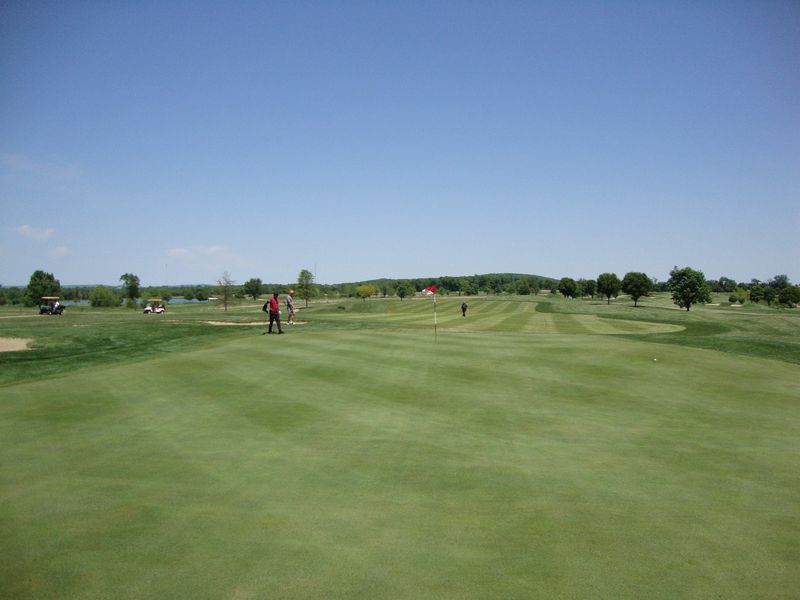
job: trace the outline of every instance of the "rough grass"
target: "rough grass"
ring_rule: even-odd
[[[779,342],[786,327],[798,327],[792,312],[764,312],[750,320],[712,308],[682,313],[656,307],[633,308],[543,298],[472,299],[467,319],[460,317],[460,300],[438,300],[435,343],[430,299],[320,305],[300,313],[308,323],[280,336],[263,336],[257,328],[210,327],[201,323],[209,318],[252,321],[260,307],[242,307],[227,313],[194,307],[171,310],[166,319],[124,311],[74,311],[63,319],[0,319],[0,336],[25,334],[40,346],[20,358],[0,357],[0,540],[0,591],[12,598],[791,598],[800,585],[797,460],[800,456],[800,372],[795,362],[754,356],[750,341]],[[701,338],[723,339],[704,350],[685,340]],[[39,361],[52,362],[52,368],[35,370]],[[744,343],[725,341],[734,332]]]

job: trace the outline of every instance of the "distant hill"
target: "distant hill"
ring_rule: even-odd
[[[376,285],[388,283],[423,281],[433,283],[441,281],[465,279],[469,280],[482,279],[498,279],[504,281],[511,281],[529,279],[533,279],[541,281],[557,282],[557,279],[534,274],[516,273],[488,273],[481,274],[450,276],[438,276],[403,278],[382,278],[336,284],[334,285],[358,285],[369,284]]]

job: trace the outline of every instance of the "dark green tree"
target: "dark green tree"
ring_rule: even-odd
[[[648,296],[652,288],[653,284],[652,280],[644,273],[640,272],[629,272],[624,277],[622,281],[622,291],[631,296],[636,307],[638,304],[638,299]]]
[[[767,303],[770,307],[774,301],[778,298],[778,293],[779,293],[777,289],[771,285],[767,285],[763,287],[763,298]]]
[[[622,284],[617,275],[613,273],[603,273],[598,276],[597,283],[597,292],[607,298],[607,304],[610,304],[610,299],[612,296],[616,298],[621,290]]]
[[[590,279],[579,279],[577,283],[578,283],[578,292],[580,296],[587,296],[594,297],[597,289],[597,281]]]
[[[263,284],[261,278],[252,278],[244,283],[242,288],[245,295],[253,298],[253,300],[258,300],[258,298],[263,292]]]
[[[401,300],[408,296],[412,296],[414,293],[414,288],[407,282],[401,282],[398,286],[396,290],[396,294]]]
[[[140,281],[139,277],[131,273],[125,273],[118,279],[124,284],[122,285],[124,297],[128,298],[132,302],[139,298],[140,294]]]
[[[462,287],[462,291],[467,295],[473,296],[479,294],[479,287],[473,279],[468,279]]]
[[[573,298],[577,295],[578,287],[576,281],[573,279],[568,277],[564,277],[559,281],[557,289],[565,298]]]
[[[800,287],[789,285],[781,289],[778,294],[778,301],[783,305],[793,307],[800,304]]]
[[[669,288],[672,293],[672,298],[675,304],[689,311],[692,305],[698,303],[707,303],[711,301],[710,290],[709,286],[702,272],[686,267],[679,269],[676,265],[670,273]]]
[[[0,305],[12,304],[13,305],[23,304],[26,300],[27,293],[26,288],[13,287],[11,288],[4,288],[0,285]]]
[[[733,292],[736,290],[737,284],[735,280],[725,277],[721,277],[715,284],[716,291],[721,292]]]
[[[764,299],[765,293],[765,287],[759,283],[754,283],[756,284],[751,284],[749,292],[750,292],[750,301],[757,304]]]
[[[207,301],[209,298],[209,289],[205,286],[199,286],[194,289],[194,297],[199,301]]]
[[[37,270],[32,274],[28,284],[25,299],[25,306],[35,306],[39,304],[43,296],[60,296],[61,292],[60,282],[56,279],[52,273],[47,273],[41,270]]]
[[[791,285],[790,281],[788,276],[784,274],[774,276],[769,282],[769,285],[779,291]]]
[[[492,294],[497,295],[502,291],[503,285],[502,279],[499,276],[492,274],[486,276],[484,289],[487,294]]]

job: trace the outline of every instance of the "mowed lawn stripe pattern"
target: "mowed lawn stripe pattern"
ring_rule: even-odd
[[[435,344],[428,329],[300,330],[278,337],[249,332],[206,348],[128,365],[93,369],[63,378],[7,387],[0,407],[3,447],[1,533],[5,543],[0,582],[15,597],[352,598],[755,597],[782,597],[800,584],[795,566],[798,438],[796,366],[594,335],[530,335],[504,331],[513,315],[525,327],[537,312],[511,306],[503,317],[495,306],[480,307],[467,318],[496,326],[499,333],[446,331]],[[767,395],[762,382],[774,382]]]
[[[659,333],[681,331],[681,326],[662,323],[616,319],[603,319],[597,315],[542,312],[535,301],[459,298],[437,299],[436,314],[437,327],[442,331],[467,332],[512,332],[539,333],[590,334],[604,335],[622,333]],[[334,313],[335,318],[364,324],[421,329],[434,327],[434,311],[433,300],[429,298],[414,298],[403,300],[372,300],[356,303],[350,311]],[[470,305],[466,317],[462,317],[460,306],[463,300]]]

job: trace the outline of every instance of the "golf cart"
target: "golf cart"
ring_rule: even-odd
[[[39,308],[39,315],[62,315],[65,307],[59,301],[59,297],[55,296],[45,296],[41,298],[42,302]]]
[[[166,311],[165,305],[163,303],[161,298],[152,298],[148,299],[144,309],[144,314],[164,314]]]

